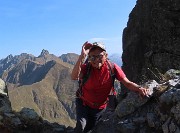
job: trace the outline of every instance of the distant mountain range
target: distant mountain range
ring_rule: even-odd
[[[117,53],[113,53],[115,54],[110,55],[108,58],[113,62],[120,66],[122,66],[122,64],[121,55]]]
[[[75,106],[74,99],[75,99],[74,95],[77,88],[77,83],[71,80],[70,75],[71,71],[73,67],[70,63],[74,64],[75,60],[70,60],[71,59],[78,58],[78,55],[74,54],[67,54],[68,61],[67,59],[65,63],[61,58],[49,53],[47,50],[42,50],[41,54],[37,57],[30,54],[24,53],[14,56],[10,55],[4,59],[0,59],[0,77],[6,82],[9,91],[9,95],[13,110],[20,111],[24,107],[33,108],[41,116],[51,122],[57,122],[64,125],[68,125],[73,126],[75,122],[74,123],[75,115]]]

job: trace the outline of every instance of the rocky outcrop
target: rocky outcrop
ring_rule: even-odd
[[[20,112],[15,112],[9,111],[11,112],[0,112],[0,132],[3,133],[17,133],[21,132],[26,133],[68,133],[66,132],[70,133],[73,132],[73,128],[71,127],[65,127],[64,125],[60,125],[57,123],[51,123],[46,120],[44,120],[32,109],[27,108],[23,108]]]
[[[170,69],[175,69],[179,70],[180,68],[180,16],[180,2],[177,0],[138,0],[136,5],[130,14],[127,26],[124,30],[123,35],[123,53],[122,57],[123,63],[123,68],[126,74],[130,80],[139,82],[140,81],[150,79],[154,79],[159,80],[148,70],[152,70],[155,74],[159,73],[164,73]]]
[[[180,131],[180,96],[179,98],[180,92],[180,70],[169,70],[165,75],[170,78],[170,79],[162,83],[158,83],[154,80],[147,82],[143,85],[147,87],[152,91],[150,97],[146,97],[142,98],[137,93],[131,92],[121,101],[119,103],[115,111],[116,112],[112,112],[107,110],[103,113],[102,117],[92,133],[127,133],[179,133]]]

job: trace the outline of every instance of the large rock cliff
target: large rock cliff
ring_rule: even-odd
[[[171,68],[176,69],[180,69],[180,0],[137,0],[137,4],[132,11],[129,16],[129,20],[127,26],[124,30],[123,35],[123,52],[122,56],[123,64],[123,68],[128,78],[134,81],[138,81],[145,80],[150,78],[159,80],[149,71],[152,70],[155,74],[159,73],[164,73]]]

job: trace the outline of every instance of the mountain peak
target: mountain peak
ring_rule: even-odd
[[[7,59],[9,59],[13,58],[13,55],[11,54],[7,56]]]
[[[41,55],[40,53],[39,57],[43,57],[44,56],[49,55],[49,54],[48,50],[43,49],[41,52]]]

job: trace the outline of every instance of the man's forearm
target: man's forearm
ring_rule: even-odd
[[[73,80],[77,80],[79,76],[81,69],[82,62],[84,61],[85,57],[86,56],[80,55],[77,62],[76,63],[72,71],[71,76],[72,81]]]

